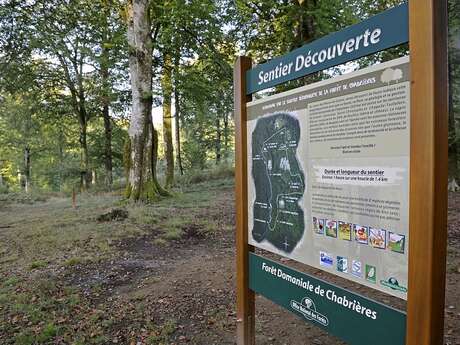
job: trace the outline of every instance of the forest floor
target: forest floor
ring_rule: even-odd
[[[90,194],[78,197],[76,210],[72,207],[70,198],[53,198],[29,203],[0,199],[0,344],[125,344],[129,345],[152,344],[191,344],[216,345],[235,344],[236,319],[235,314],[235,294],[234,197],[232,180],[219,180],[190,186],[174,196],[150,205],[123,204],[118,193]],[[261,297],[256,298],[256,320],[257,344],[293,345],[297,344],[334,345],[343,343]],[[445,344],[460,345],[460,192],[449,196],[449,242],[448,251]],[[361,288],[356,285],[297,264],[299,268],[391,304],[401,306],[401,301]],[[100,217],[114,209],[122,210],[113,216]]]

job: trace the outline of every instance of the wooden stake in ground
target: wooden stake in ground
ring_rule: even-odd
[[[73,188],[72,193],[72,205],[73,209],[76,209],[76,195],[75,188]]]

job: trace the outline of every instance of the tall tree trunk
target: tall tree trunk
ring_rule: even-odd
[[[64,166],[64,138],[63,129],[60,125],[59,127],[60,131],[59,130],[58,139],[58,145],[59,163],[59,190],[61,193],[62,189],[62,186]]]
[[[87,142],[87,130],[86,115],[84,111],[83,114],[80,114],[80,140],[79,138],[81,152],[80,169],[81,179],[80,183],[81,187],[81,190],[86,190],[88,189],[91,177],[89,171],[89,158]]]
[[[162,188],[158,181],[157,176],[158,149],[159,145],[158,140],[158,132],[155,128],[152,121],[150,130],[151,136],[150,155],[149,159],[150,163],[150,170],[152,182],[151,185],[153,195],[153,199],[156,195],[167,196],[170,194],[166,190]]]
[[[181,148],[181,118],[180,120],[181,114],[180,100],[179,81],[179,59],[178,54],[175,59],[175,63],[174,84],[175,111],[175,129],[176,151],[176,155],[177,163],[179,170],[180,174],[183,175],[184,171],[182,163]]]
[[[174,182],[174,155],[173,151],[172,128],[172,109],[171,105],[172,87],[172,74],[171,57],[167,54],[165,54],[162,80],[163,100],[163,138],[165,147],[166,169],[166,188],[170,188]]]
[[[107,187],[111,188],[113,183],[113,171],[112,148],[112,126],[109,111],[109,106],[106,102],[103,107],[103,112],[105,136],[105,167],[106,172],[105,181]]]
[[[24,149],[24,177],[25,181],[24,182],[25,192],[29,194],[30,189],[31,173],[31,165],[30,152],[30,148],[31,147],[27,146]]]
[[[109,70],[109,51],[106,45],[109,40],[109,27],[107,18],[110,16],[109,8],[106,2],[104,8],[102,39],[101,46],[102,50],[101,63],[101,73],[103,92],[102,102],[103,106],[102,112],[104,123],[104,133],[105,137],[104,150],[104,162],[106,174],[105,181],[107,187],[111,189],[113,182],[113,172],[112,149],[112,126],[109,109],[110,109],[110,93]]]
[[[224,147],[225,155],[228,156],[229,140],[229,114],[225,108],[225,110],[223,116],[224,128],[223,132],[224,138]]]
[[[217,115],[216,118],[216,140],[215,144],[216,156],[216,164],[219,164],[221,160],[221,138],[222,134],[219,115]]]
[[[144,179],[144,156],[148,131],[148,124],[151,117],[152,95],[152,42],[150,30],[149,0],[131,0],[128,5],[129,18],[128,27],[129,59],[129,63],[132,92],[132,113],[130,123],[129,132],[131,152],[130,159],[131,162],[129,171],[128,184],[128,190],[129,197],[135,200],[139,200],[143,189]]]
[[[153,199],[158,195],[164,194],[154,186],[158,185],[156,178],[156,167],[151,158],[157,150],[155,143],[155,133],[152,123],[151,115],[152,105],[152,43],[149,0],[131,0],[128,4],[128,26],[129,64],[132,94],[132,111],[129,130],[129,142],[126,147],[127,155],[125,163],[128,174],[126,196],[132,200],[147,199]]]
[[[55,51],[62,68],[63,68],[66,82],[71,94],[71,102],[75,115],[78,119],[80,127],[80,136],[79,138],[81,155],[80,168],[80,189],[85,190],[87,189],[91,180],[88,151],[87,142],[87,130],[88,114],[86,108],[85,92],[83,80],[84,58],[84,54],[78,54],[78,48],[74,47],[75,50],[71,55],[69,51],[68,61],[59,50]]]

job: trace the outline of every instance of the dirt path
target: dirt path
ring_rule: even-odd
[[[12,271],[2,269],[3,282],[18,279],[14,284],[3,284],[0,293],[0,302],[7,296],[14,299],[14,304],[0,307],[0,313],[5,319],[0,328],[0,344],[135,344],[188,344],[216,345],[235,344],[235,280],[233,227],[234,223],[233,194],[231,186],[209,194],[212,198],[209,203],[198,209],[186,208],[174,211],[174,217],[192,217],[182,227],[181,237],[166,241],[158,241],[161,234],[161,224],[148,225],[135,223],[144,230],[129,236],[110,239],[108,253],[88,262],[83,261],[73,265],[64,265],[51,262],[42,269]],[[256,298],[256,318],[257,344],[291,345],[298,344],[331,345],[343,343],[261,297]],[[446,345],[460,345],[460,194],[450,197],[449,222],[449,241],[446,310]],[[402,303],[346,282],[347,287],[396,305]],[[52,315],[47,324],[34,319],[34,315],[25,305],[37,306],[37,310]],[[217,225],[212,232],[203,233],[200,228],[205,220]],[[39,342],[39,336],[44,334],[51,321],[56,330]],[[111,227],[133,227],[131,222],[112,223]],[[157,214],[164,221],[168,221],[171,210]],[[336,282],[337,278],[322,273],[321,278]],[[302,265],[290,261],[289,265],[304,269]],[[4,232],[3,239],[11,240]],[[305,270],[318,274],[318,270]]]

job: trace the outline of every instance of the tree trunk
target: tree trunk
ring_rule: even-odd
[[[151,186],[149,192],[151,195],[148,199],[153,199],[158,195],[165,196],[169,196],[169,194],[166,190],[162,188],[158,181],[157,176],[158,149],[159,144],[158,143],[158,131],[154,127],[152,121],[150,130],[151,136],[150,155],[149,160],[150,164],[151,182]]]
[[[79,138],[81,152],[80,169],[81,178],[80,185],[82,192],[88,189],[91,178],[89,171],[89,158],[87,142],[87,131],[86,116],[84,113],[80,115],[80,140]]]
[[[172,128],[172,109],[171,105],[172,87],[172,80],[171,76],[172,72],[171,59],[169,55],[165,54],[164,59],[164,63],[162,80],[163,100],[163,138],[165,147],[166,169],[166,188],[170,188],[174,182],[174,156],[173,151]]]
[[[64,161],[64,138],[63,129],[60,124],[59,128],[60,130],[58,136],[58,143],[59,163],[59,191],[62,192],[63,181]]]
[[[24,150],[24,182],[25,192],[29,194],[30,188],[31,168],[30,151],[30,147],[26,146]]]
[[[23,183],[24,181],[22,177],[21,171],[18,168],[17,174],[17,178],[20,188],[24,188],[25,187]]]
[[[104,128],[105,130],[105,168],[106,172],[105,181],[107,187],[111,188],[113,183],[113,174],[112,169],[113,171],[112,154],[112,126],[109,111],[109,106],[107,102],[103,107]]]
[[[151,118],[152,100],[152,42],[149,4],[149,0],[135,0],[128,3],[128,28],[129,64],[132,94],[132,111],[129,130],[129,141],[125,148],[125,164],[128,174],[126,196],[133,200],[151,200],[163,194],[161,189],[155,188],[158,184],[156,180],[156,161],[151,158],[156,158],[157,146],[157,141]],[[148,172],[150,169],[150,177]]]
[[[221,160],[221,131],[219,115],[217,113],[216,120],[216,140],[215,144],[216,156],[216,164],[219,164]]]
[[[175,129],[176,151],[176,155],[177,163],[179,170],[180,174],[183,175],[184,171],[182,163],[181,148],[181,138],[180,133],[181,125],[180,121],[181,113],[180,101],[179,80],[179,59],[177,56],[175,59],[174,89],[175,105]]]
[[[224,134],[224,145],[225,155],[228,156],[229,140],[229,113],[225,110],[223,117],[224,125],[223,136]]]
[[[91,177],[92,175],[91,183],[94,187],[97,183],[97,175],[96,170],[93,169],[92,172]]]
[[[110,109],[110,97],[109,66],[109,52],[106,44],[109,39],[109,26],[107,20],[110,14],[108,6],[104,6],[104,12],[105,12],[103,17],[104,23],[101,46],[102,51],[101,64],[101,73],[103,92],[102,102],[103,106],[102,112],[104,123],[105,144],[104,151],[104,162],[106,173],[105,180],[106,186],[110,189],[113,183],[113,173],[112,150],[112,127],[109,109]]]

